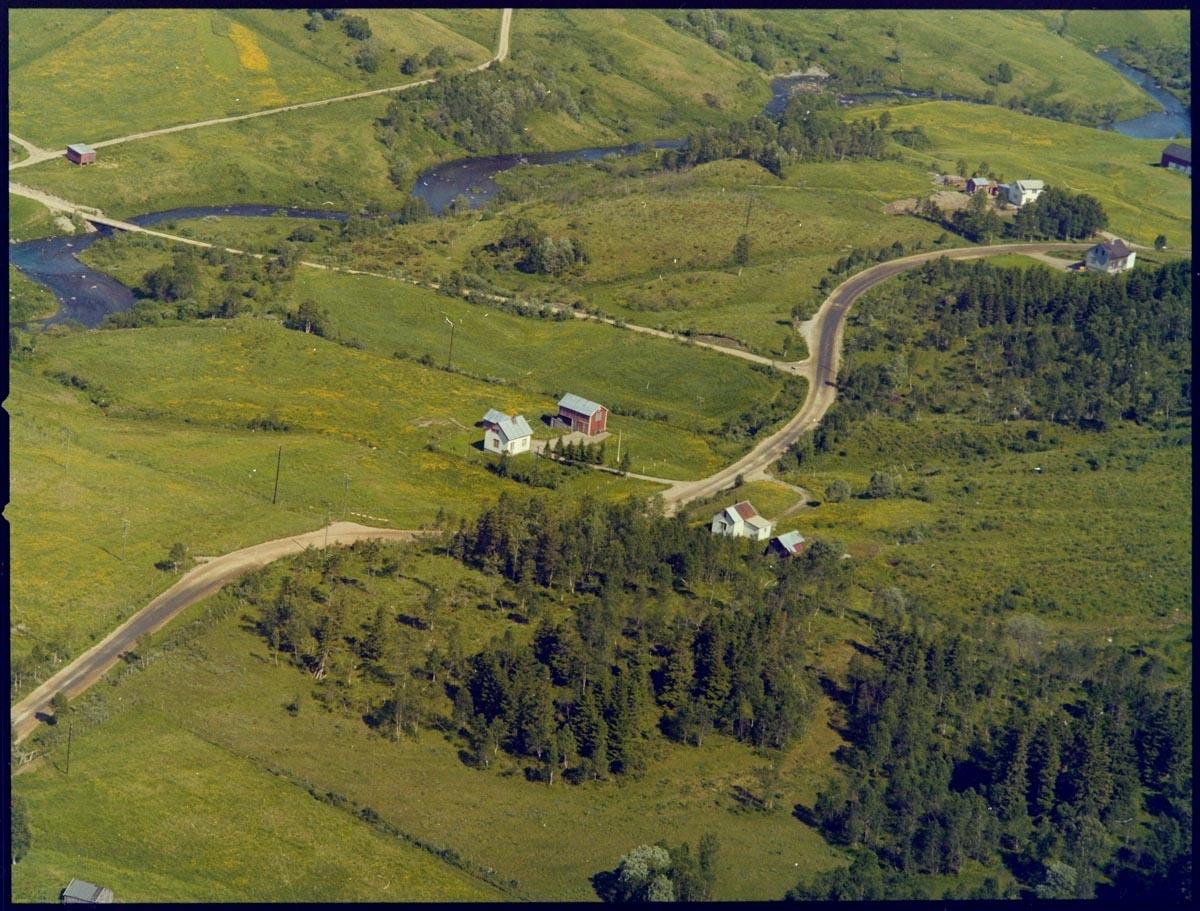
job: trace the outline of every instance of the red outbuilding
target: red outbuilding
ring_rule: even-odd
[[[96,162],[96,152],[88,146],[83,144],[73,144],[67,146],[67,159],[72,162],[81,165],[92,164]]]
[[[559,425],[590,436],[605,432],[608,411],[605,407],[576,395],[567,393],[558,404],[558,412],[555,421]]]

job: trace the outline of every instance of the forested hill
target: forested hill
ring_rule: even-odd
[[[879,620],[870,658],[854,657],[844,691],[852,743],[842,757],[851,775],[821,792],[812,811],[801,810],[831,841],[854,851],[853,865],[799,884],[789,897],[801,899],[889,899],[926,897],[916,874],[958,874],[971,859],[991,868],[1000,859],[1023,881],[1035,883],[1038,898],[1131,898],[1176,903],[1190,887],[1191,762],[1191,681],[1171,683],[1161,661],[1064,641],[1047,654],[1040,644],[1045,626],[1032,614],[1012,616],[1004,624],[1017,649],[995,649],[951,623],[934,632],[908,610],[904,596],[892,588],[876,597]],[[951,890],[951,898],[1001,898],[994,879],[979,888]],[[1144,809],[1148,809],[1148,833],[1129,838]]]
[[[1191,414],[1191,367],[1192,281],[1189,262],[1181,261],[1112,275],[1063,273],[1043,268],[1011,268],[939,258],[857,302],[850,322],[862,332],[846,344],[850,356],[840,386],[844,394],[836,408],[848,422],[869,410],[902,412],[906,404],[894,399],[897,370],[853,353],[887,344],[900,349],[928,349],[956,353],[954,369],[919,396],[959,411],[977,410],[981,403],[969,390],[983,384],[992,417],[1046,420],[1100,430],[1121,419],[1144,422],[1155,416]]]

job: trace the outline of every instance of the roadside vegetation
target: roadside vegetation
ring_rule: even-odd
[[[12,751],[13,900],[52,901],[73,875],[113,888],[119,901],[1174,898],[1191,892],[1191,261],[1191,183],[1156,166],[1162,145],[1084,126],[1145,112],[1147,100],[1091,53],[1107,45],[1175,79],[1185,12],[517,10],[508,63],[468,74],[495,53],[497,10],[78,10],[11,13],[10,130],[46,148],[436,77],[411,90],[105,147],[95,168],[52,161],[25,170],[20,181],[118,215],[244,202],[329,210],[337,218],[182,218],[160,229],[257,255],[207,250],[131,233],[99,239],[80,258],[132,287],[139,302],[98,329],[23,326],[50,310],[49,297],[10,269],[10,701],[26,693],[176,581],[198,559],[343,520],[429,532],[414,544],[316,548],[248,574],[136,644],[103,683],[76,700],[57,695],[45,724]],[[700,341],[788,362],[809,356],[801,330],[833,286],[872,263],[1006,237],[1091,238],[1101,228],[1148,247],[1122,276],[1065,274],[1016,255],[989,264],[937,261],[883,284],[857,301],[846,325],[836,405],[761,478],[664,518],[652,497],[662,486],[626,474],[695,480],[731,463],[793,415],[810,390],[787,371],[708,350]],[[425,167],[471,154],[610,146],[668,138],[685,146],[503,173],[495,199],[434,216],[409,191]],[[483,453],[477,423],[490,407],[528,417],[538,443],[559,437],[544,420],[567,391],[607,404],[611,436],[597,447],[554,447],[555,461]],[[1045,179],[1044,202],[1021,211],[938,208],[939,174]],[[708,531],[712,513],[742,498],[805,539],[803,554],[785,561]],[[766,119],[769,77],[816,66],[827,71],[782,114]],[[985,102],[880,100],[839,111],[827,93],[887,91],[902,86]],[[36,204],[10,196],[11,238],[64,231]]]

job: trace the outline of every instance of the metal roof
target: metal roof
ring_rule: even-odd
[[[510,416],[493,408],[488,410],[482,420],[484,423],[497,424],[510,419]]]
[[[790,531],[774,538],[781,545],[789,551],[795,553],[805,541],[801,534],[797,531]]]
[[[1192,149],[1175,143],[1170,143],[1164,150],[1163,154],[1174,158],[1181,161],[1185,161],[1190,164],[1192,159],[1191,156]]]
[[[742,519],[747,520],[758,516],[757,510],[752,505],[749,501],[741,501],[732,507]]]
[[[574,394],[569,393],[564,395],[558,404],[559,408],[566,408],[577,413],[589,416],[593,415],[603,407],[596,403]]]
[[[73,878],[63,892],[62,897],[63,902],[74,903],[112,903],[113,897],[111,890]]]
[[[94,150],[85,144],[72,144],[67,146],[67,149],[78,154],[94,154]]]
[[[497,431],[507,442],[531,436],[533,431],[525,418],[521,414],[510,419],[506,415],[504,420],[498,422]]]

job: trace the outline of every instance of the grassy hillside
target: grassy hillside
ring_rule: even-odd
[[[265,773],[252,756],[183,723],[153,690],[125,686],[111,703],[111,718],[96,728],[81,720],[73,726],[70,774],[66,777],[65,755],[19,776],[16,785],[31,811],[34,850],[13,869],[9,898],[16,903],[55,903],[66,884],[76,877],[111,888],[118,903],[200,902],[505,901],[506,894],[406,841],[377,832],[341,809],[315,799],[293,781]],[[55,821],[78,816],[86,804],[86,825],[59,825]],[[152,778],[129,773],[145,763],[153,755]]]
[[[540,438],[552,435],[541,422],[564,392],[573,390],[646,417],[612,416],[609,431],[620,434],[633,471],[683,478],[704,476],[744,451],[748,444],[694,433],[696,396],[704,397],[703,425],[711,431],[751,403],[777,395],[779,381],[736,359],[591,323],[539,321],[480,311],[470,305],[379,279],[311,274],[301,280],[301,294],[332,308],[345,334],[372,339],[367,350],[354,350],[253,318],[133,332],[102,332],[39,340],[31,360],[15,363],[11,376],[11,501],[7,514],[15,528],[11,617],[35,637],[65,645],[72,654],[174,580],[153,567],[178,540],[196,554],[222,553],[250,543],[321,526],[328,509],[342,506],[395,527],[417,527],[439,514],[470,515],[512,484],[487,473],[476,422],[492,406],[526,414]],[[506,380],[499,385],[417,364],[423,352],[440,364],[448,353],[443,311],[459,321],[453,357],[458,368]],[[585,473],[570,484],[579,491],[606,490],[617,496],[650,496],[654,486]],[[271,505],[278,447],[283,449],[278,503]],[[247,426],[262,418],[289,430],[267,434]],[[35,640],[20,637],[12,646],[24,654]],[[391,357],[405,347],[412,360]],[[342,477],[352,478],[348,501]]]
[[[845,90],[905,87],[973,98],[989,97],[1001,106],[1013,99],[1040,99],[1060,103],[1080,117],[1094,117],[1107,110],[1116,119],[1135,117],[1152,109],[1151,101],[1087,50],[1057,35],[1054,19],[1010,11],[955,9],[876,9],[737,11],[729,15],[733,23],[748,23],[748,27],[735,31],[728,22],[708,24],[705,11],[660,13],[667,22],[679,22],[681,30],[711,36],[715,27],[727,35],[732,51],[741,41],[760,53],[768,46],[775,57],[775,71],[783,72],[816,64],[831,72]],[[1117,13],[1112,21],[1098,25],[1095,35],[1122,34],[1126,27]],[[1011,65],[1012,81],[1002,83],[993,78],[1001,61]],[[1178,15],[1171,26],[1178,30]]]
[[[158,328],[17,335],[9,370],[10,688],[14,696],[115,627],[178,578],[157,566],[177,542],[199,557],[321,527],[329,517],[404,528],[451,527],[522,485],[492,474],[476,423],[489,407],[526,414],[538,439],[553,436],[541,419],[567,390],[604,402],[636,473],[698,478],[744,454],[754,440],[719,428],[785,395],[780,374],[706,349],[585,320],[524,316],[409,284],[458,278],[525,300],[575,303],[627,322],[716,337],[783,360],[805,355],[793,320],[817,306],[816,284],[847,251],[962,245],[925,220],[883,213],[886,203],[930,194],[933,173],[983,165],[1005,179],[1032,176],[1100,199],[1114,232],[1137,243],[1191,248],[1191,181],[1155,166],[1165,140],[1138,140],[989,106],[927,101],[856,109],[849,117],[891,117],[890,130],[922,126],[930,145],[880,161],[789,165],[780,178],[747,161],[718,161],[673,174],[656,170],[653,155],[509,172],[492,208],[389,229],[343,244],[331,223],[293,248],[295,221],[279,218],[180,222],[178,232],[252,250],[290,249],[341,271],[300,268],[292,279],[258,286],[252,312],[230,320],[177,320],[173,304]],[[1036,615],[1054,642],[1102,642],[1185,669],[1191,661],[1191,435],[1184,417],[1090,433],[1022,421],[987,424],[924,399],[912,421],[870,415],[836,449],[740,491],[784,529],[840,544],[855,584],[805,618],[810,668],[830,685],[815,724],[785,753],[764,755],[716,734],[696,748],[661,741],[645,775],[573,786],[530,781],[515,759],[471,769],[453,741],[431,727],[395,742],[370,731],[350,702],[329,698],[361,674],[321,682],[273,657],[233,591],[187,610],[74,706],[69,777],[63,726],[42,726],[38,758],[13,780],[31,811],[34,849],[13,870],[13,900],[51,903],[73,875],[114,888],[118,901],[592,901],[592,880],[637,844],[719,837],[716,899],[776,900],[800,879],[849,861],[797,815],[838,772],[841,714],[834,697],[851,659],[873,641],[875,593],[899,586],[922,623],[953,616],[999,636],[1005,617]],[[578,109],[530,116],[529,147],[559,149],[683,135],[753,115],[769,98],[768,75],[820,63],[863,89],[904,85],[965,96],[1051,100],[1088,115],[1143,113],[1147,100],[1089,52],[1125,40],[1178,42],[1187,13],[834,10],[737,11],[741,30],[718,35],[702,10],[517,10],[510,65],[565,90]],[[499,9],[365,10],[383,58],[375,74],[353,64],[358,47],[335,21],[309,29],[307,10],[10,10],[10,130],[48,148],[420,79],[440,67],[401,76],[399,60],[443,47],[449,73],[480,63],[494,53]],[[424,125],[383,146],[375,131],[390,99],[379,96],[102,148],[96,168],[51,161],[23,171],[19,180],[116,215],[235,202],[391,211],[404,199],[387,172],[401,158],[413,169],[462,152]],[[528,616],[508,612],[506,584],[440,555],[404,555],[398,575],[345,586],[410,620],[435,590],[464,649],[534,633]],[[591,260],[580,273],[548,278],[508,269],[486,250],[518,215],[585,244]],[[168,242],[127,237],[95,245],[84,257],[132,285],[173,256]],[[579,469],[552,496],[649,500],[659,485]],[[895,473],[905,497],[828,502],[824,490],[839,478],[861,494],[876,470]],[[338,341],[283,328],[278,318],[307,300],[330,315]],[[40,206],[10,196],[10,236],[45,236],[55,230]],[[10,271],[10,319],[37,315],[47,299]],[[401,631],[416,656],[449,643],[406,621]],[[910,364],[917,385],[930,385],[944,365],[924,353]],[[218,266],[203,266],[201,304],[224,289]],[[578,606],[547,594],[538,607],[563,620]],[[755,810],[745,794],[774,787],[779,807]],[[706,602],[728,603],[733,585],[717,578]],[[706,525],[716,505],[698,502],[684,518]],[[749,263],[732,262],[739,234],[749,237]],[[969,861],[958,880],[977,885],[983,868]],[[1012,64],[1012,83],[991,80],[1001,61]],[[646,610],[676,611],[681,592]]]
[[[10,125],[14,133],[50,149],[72,142],[97,142],[144,130],[226,116],[413,81],[398,71],[399,60],[392,56],[374,75],[353,64],[357,43],[350,40],[337,22],[329,22],[317,33],[303,28],[309,17],[305,11],[237,11],[128,9],[97,16],[77,11],[24,11],[10,20],[11,40],[23,51],[10,62]],[[369,11],[375,40],[401,58],[408,53],[441,45],[453,52],[451,69],[483,62],[492,52],[414,10]],[[62,35],[52,42],[42,37],[49,17],[63,18]],[[489,48],[493,49],[500,19],[496,10]],[[87,73],[84,79],[69,78],[74,73]],[[107,100],[102,107],[94,103],[98,96]]]

